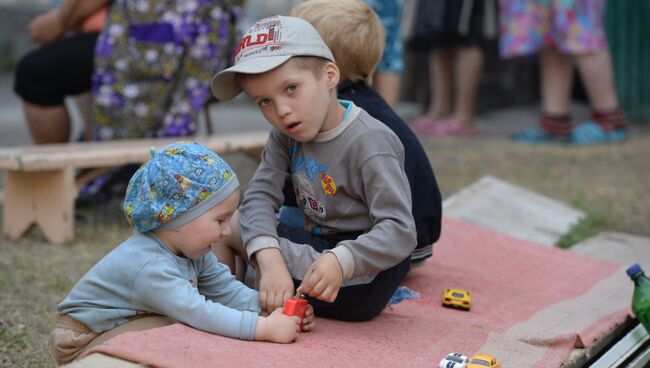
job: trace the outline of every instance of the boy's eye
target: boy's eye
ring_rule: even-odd
[[[262,107],[267,105],[271,102],[267,99],[263,99],[259,101],[258,102],[258,106]]]
[[[287,87],[287,91],[290,92],[295,92],[297,88],[297,85],[290,85]]]

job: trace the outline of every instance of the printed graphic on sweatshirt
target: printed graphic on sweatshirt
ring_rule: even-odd
[[[325,195],[334,196],[336,195],[337,191],[336,183],[335,183],[333,178],[329,175],[327,173],[323,173],[322,175],[321,173],[321,185]]]
[[[305,157],[303,154],[299,154],[299,146],[295,146],[291,148],[290,156],[291,158],[291,172],[294,174],[304,174],[308,177],[310,181],[314,181],[314,179],[320,177],[320,174],[327,172],[328,168],[327,164],[319,163],[313,158],[309,157]]]
[[[297,201],[302,208],[306,217],[313,216],[325,218],[327,211],[323,202],[318,200],[317,189],[322,189],[326,195],[334,195],[336,192],[336,187],[333,179],[327,173],[328,165],[323,163],[319,163],[315,158],[304,156],[300,150],[298,145],[292,147],[290,151],[292,179]]]
[[[327,212],[323,202],[316,200],[316,188],[313,182],[304,174],[295,174],[291,176],[299,207],[302,206],[305,217],[314,216],[321,218],[325,217]]]

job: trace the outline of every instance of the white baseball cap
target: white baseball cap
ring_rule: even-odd
[[[285,16],[272,16],[258,21],[249,29],[239,43],[234,52],[233,66],[218,73],[212,78],[211,89],[214,96],[219,100],[228,100],[238,95],[242,90],[235,79],[236,73],[251,74],[257,74],[267,72],[281,65],[294,56],[314,56],[321,57],[334,62],[334,57],[316,29],[309,23],[301,18]]]

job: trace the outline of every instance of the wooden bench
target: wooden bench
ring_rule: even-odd
[[[194,141],[202,144],[221,155],[236,152],[244,152],[258,161],[269,131],[253,131],[226,135],[187,137],[183,138],[126,140],[98,142],[21,146],[5,148],[0,148],[0,169],[5,170],[4,187],[3,231],[12,239],[19,239],[33,223],[39,225],[49,242],[60,244],[74,237],[74,204],[80,188],[88,181],[109,168],[129,164],[143,163],[150,158],[150,147],[160,148],[168,144],[181,140]],[[81,169],[87,169],[81,175],[76,174]]]

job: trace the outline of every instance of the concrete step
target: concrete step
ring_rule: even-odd
[[[570,227],[587,215],[583,212],[558,201],[501,180],[492,176],[484,176],[476,182],[466,187],[446,199],[443,203],[443,215],[499,232],[552,247],[565,234],[569,231]]]
[[[635,263],[639,263],[645,270],[650,271],[650,237],[641,236],[618,232],[603,232],[570,248],[571,251],[591,256],[597,258],[629,266]]]

